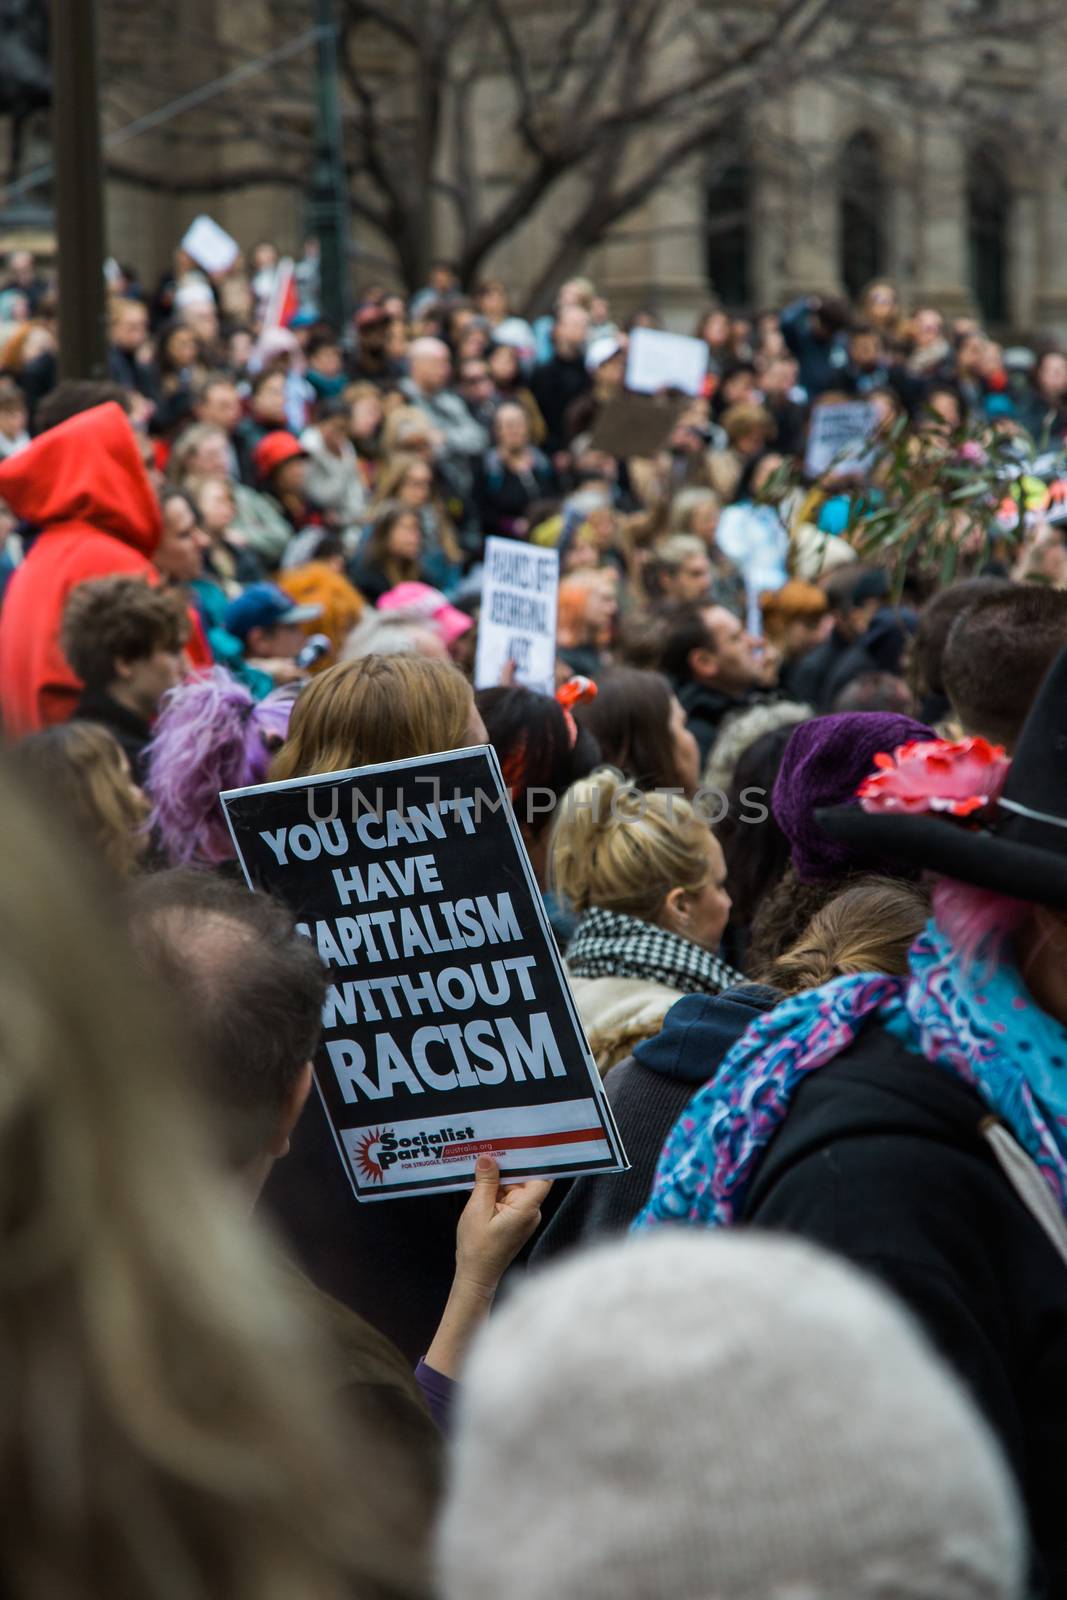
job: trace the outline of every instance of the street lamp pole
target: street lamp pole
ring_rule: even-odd
[[[104,242],[96,0],[51,0],[51,53],[53,84],[54,205],[58,256],[60,347],[60,373],[63,378],[90,379],[107,376],[104,269]]]
[[[337,43],[333,0],[316,0],[316,21],[318,28],[316,63],[317,122],[314,169],[311,192],[311,224],[320,248],[321,308],[325,316],[345,338],[349,331],[348,201],[344,157],[338,74]]]

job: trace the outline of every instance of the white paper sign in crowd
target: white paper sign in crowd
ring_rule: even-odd
[[[693,396],[701,395],[707,374],[709,351],[706,342],[694,337],[645,328],[635,328],[630,335],[625,383],[627,390],[652,395],[669,389]]]
[[[181,241],[181,248],[207,273],[223,273],[229,271],[238,258],[241,251],[237,241],[207,214],[200,214],[194,220]]]
[[[329,983],[315,1078],[341,1161],[359,1201],[378,1200],[471,1187],[477,1156],[488,1152],[511,1179],[625,1171],[627,1163],[598,1072],[580,1024],[533,872],[517,829],[494,750],[484,747],[227,792],[220,796],[248,885],[274,893],[287,904],[323,961]]]
[[[811,478],[817,478],[834,466],[835,471],[865,473],[870,463],[869,442],[878,425],[878,411],[871,403],[860,401],[841,403],[829,402],[815,405],[811,414],[805,458],[805,473]]]
[[[499,686],[508,661],[515,664],[514,682],[547,695],[554,693],[559,569],[559,552],[503,538],[490,537],[486,540],[483,585],[474,679],[476,689]]]

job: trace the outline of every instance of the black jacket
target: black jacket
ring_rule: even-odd
[[[159,393],[154,373],[150,367],[138,361],[127,351],[111,346],[108,352],[108,376],[111,381],[119,384],[125,388],[134,390],[150,400],[158,401]]]
[[[583,357],[565,358],[555,353],[549,361],[536,368],[531,377],[530,389],[545,421],[547,432],[544,448],[549,455],[565,449],[569,441],[564,422],[565,413],[572,402],[593,386]]]
[[[757,703],[760,697],[753,695],[737,698],[729,696],[705,684],[690,681],[679,685],[676,691],[678,700],[686,714],[687,725],[697,742],[703,767],[725,718],[732,713],[742,711]]]
[[[820,714],[828,710],[827,688],[832,677],[852,648],[852,642],[843,636],[835,627],[827,638],[805,654],[789,669],[788,692],[792,699],[811,706]]]
[[[874,1024],[842,1055],[799,1085],[787,1118],[763,1157],[746,1196],[743,1221],[803,1236],[853,1260],[883,1280],[908,1304],[938,1348],[964,1379],[999,1436],[1018,1479],[1043,1575],[1038,1592],[1067,1597],[1067,1280],[1064,1264],[997,1164],[979,1129],[987,1110],[976,1094],[953,1075],[910,1053]]]
[[[529,1257],[536,1267],[571,1248],[626,1231],[648,1199],[659,1156],[668,1133],[697,1090],[712,1076],[719,1064],[754,1019],[778,1003],[780,992],[762,985],[741,985],[715,996],[690,994],[677,1001],[666,1015],[661,1033],[639,1044],[634,1054],[608,1071],[605,1087],[631,1167],[627,1173],[579,1178],[572,1183],[551,1220],[544,1227]]]
[[[142,781],[145,771],[144,753],[153,733],[148,722],[113,698],[106,691],[85,689],[72,716],[77,719],[90,721],[106,727],[126,753],[135,781]]]
[[[865,634],[837,660],[826,680],[823,692],[825,703],[819,710],[832,711],[836,697],[857,678],[866,674],[880,672],[900,675],[906,647],[915,627],[915,614],[906,609],[885,608],[876,612]]]

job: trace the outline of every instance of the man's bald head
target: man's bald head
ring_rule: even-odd
[[[440,339],[426,336],[416,339],[409,348],[408,357],[410,376],[415,386],[427,394],[434,394],[447,386],[451,372],[451,357],[448,346]]]

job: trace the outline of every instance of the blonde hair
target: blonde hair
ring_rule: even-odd
[[[689,533],[679,532],[669,534],[656,541],[652,548],[654,558],[669,568],[678,569],[685,560],[694,556],[705,557],[708,553],[707,545],[702,539]]]
[[[855,881],[813,915],[800,939],[773,962],[760,979],[791,994],[816,988],[839,976],[869,972],[900,976],[907,971],[909,950],[930,915],[930,896],[916,883],[872,876]]]
[[[550,879],[553,887],[578,914],[594,906],[653,922],[670,891],[678,886],[695,893],[709,877],[709,828],[688,802],[676,795],[642,790],[608,767],[573,785],[563,799],[553,831],[550,848]]]
[[[189,464],[203,444],[210,438],[217,436],[226,439],[225,431],[214,423],[194,423],[183,432],[173,445],[167,467],[167,477],[171,483],[183,485],[189,474]],[[199,476],[219,476],[214,474]]]
[[[696,511],[705,505],[713,505],[718,512],[722,506],[722,498],[711,488],[692,487],[680,491],[674,495],[670,503],[668,532],[691,534],[692,520]]]
[[[399,405],[385,416],[381,437],[382,456],[387,460],[404,451],[406,438],[416,437],[431,438],[433,430],[433,425],[426,413],[420,408],[405,402]]]
[[[382,397],[381,392],[375,384],[368,380],[358,380],[347,385],[342,394],[342,398],[347,406],[351,407],[361,400],[373,399],[380,404]]]
[[[150,809],[148,801],[134,783],[121,747],[106,727],[87,721],[70,721],[31,735],[16,747],[15,758],[47,800],[56,804],[83,839],[120,878],[134,873],[146,843],[144,831]]]
[[[230,1178],[224,1178],[196,1113],[161,993],[139,969],[85,852],[59,827],[41,824],[39,807],[5,763],[0,769],[0,891],[8,913],[0,925],[0,1488],[7,1514],[0,1558],[0,1588],[12,1595],[62,1595],[65,1600],[195,1600],[224,1592],[230,1600],[341,1600],[344,1595],[394,1593],[391,1570],[407,1547],[388,1548],[380,1519],[389,1510],[383,1493],[342,1453],[319,1351]]]
[[[367,656],[335,665],[314,679],[297,699],[290,719],[288,739],[274,758],[270,778],[277,781],[409,758],[463,746],[473,703],[470,684],[451,663],[415,654]]]

